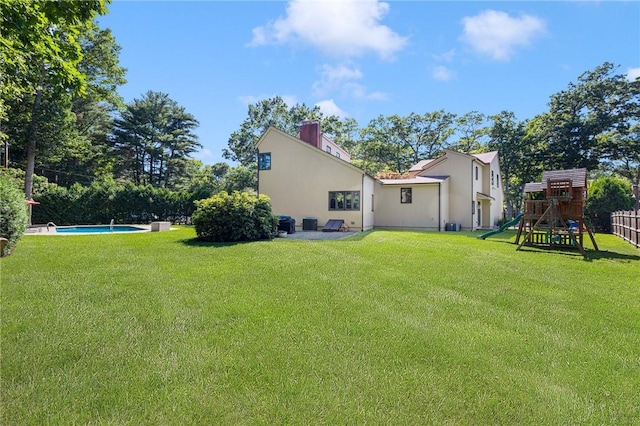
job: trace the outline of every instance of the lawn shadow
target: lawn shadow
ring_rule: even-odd
[[[633,255],[623,254],[606,250],[600,251],[589,251],[588,254],[588,261],[604,259],[612,260],[633,261],[640,261],[640,255]]]
[[[627,262],[636,261],[640,261],[640,255],[631,255],[619,253],[607,250],[603,250],[597,251],[593,249],[589,249],[585,248],[585,257],[576,249],[535,246],[522,246],[518,251],[543,253],[573,257],[583,257],[583,260],[589,262],[596,260],[614,260]]]
[[[223,242],[215,242],[200,240],[197,238],[191,238],[187,239],[182,239],[175,242],[180,243],[186,246],[193,247],[216,247],[220,248],[223,247],[227,247],[244,244],[249,244],[255,241],[245,241]],[[260,240],[263,241],[269,241],[267,240]]]

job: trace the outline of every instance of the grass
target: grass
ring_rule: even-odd
[[[601,253],[590,252],[586,262],[577,251],[515,250],[512,232],[480,241],[475,233],[427,233],[374,231],[335,241],[298,241],[281,239],[247,244],[207,244],[195,242],[192,227],[170,232],[129,235],[68,236],[25,236],[12,256],[1,260],[1,424],[519,424],[639,424],[640,402],[640,250],[611,235],[597,235]]]

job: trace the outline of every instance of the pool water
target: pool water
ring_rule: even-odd
[[[56,227],[56,233],[112,233],[133,232],[146,231],[147,229],[139,227],[127,225],[115,225],[112,227],[109,225],[100,225],[96,226],[74,226]]]

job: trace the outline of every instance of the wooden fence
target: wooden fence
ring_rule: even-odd
[[[619,211],[611,213],[612,233],[618,236],[629,242],[637,247],[640,247],[640,211]]]

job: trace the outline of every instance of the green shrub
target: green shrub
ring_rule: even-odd
[[[193,221],[197,235],[200,240],[221,242],[250,241],[274,238],[277,229],[278,217],[272,214],[270,200],[266,195],[251,195],[245,192],[235,192],[231,194],[222,192],[215,196],[207,199],[196,201],[196,209],[193,215]]]
[[[11,253],[24,233],[28,223],[28,218],[27,207],[25,203],[24,193],[19,189],[14,180],[4,174],[0,174],[0,237],[8,239],[7,244],[3,247],[0,256],[5,256]]]
[[[68,188],[50,184],[47,189],[38,194],[35,199],[41,203],[34,211],[33,218],[34,223],[44,223],[53,222],[58,225],[99,224],[108,224],[112,218],[118,223],[147,223],[157,220],[164,220],[182,223],[188,222],[194,210],[193,200],[204,198],[210,194],[171,191],[165,188],[155,188],[150,185],[143,185],[137,186],[131,183],[119,185],[113,182],[96,182],[89,186],[84,186],[76,184]]]
[[[611,233],[611,213],[620,210],[630,210],[634,203],[630,184],[618,178],[604,177],[596,180],[590,185],[588,197],[585,206],[585,214],[591,223],[593,230],[600,232]]]

